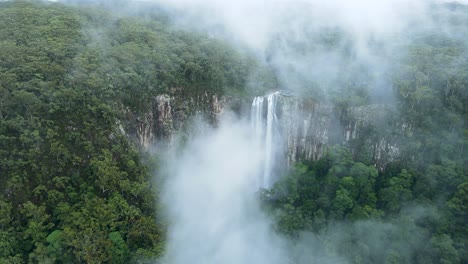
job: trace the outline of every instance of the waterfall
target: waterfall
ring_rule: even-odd
[[[252,130],[254,134],[254,138],[256,143],[260,143],[259,139],[263,138],[263,113],[264,97],[255,97],[252,104],[251,111],[251,116]]]
[[[258,173],[261,178],[262,176],[258,187],[269,188],[273,185],[272,174],[273,168],[277,151],[275,141],[278,131],[278,120],[276,115],[277,107],[277,99],[280,92],[275,92],[266,96],[255,97],[252,103],[251,112],[251,117],[252,131],[254,138],[255,146],[260,148],[264,154],[263,155],[263,171]],[[267,103],[266,112],[266,117],[264,114],[264,104],[265,98]]]

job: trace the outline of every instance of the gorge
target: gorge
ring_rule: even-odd
[[[0,2],[0,263],[138,263],[179,264],[194,263],[323,264],[468,263],[468,147],[468,5],[440,0],[325,1],[311,0],[235,0],[117,0],[9,0]]]

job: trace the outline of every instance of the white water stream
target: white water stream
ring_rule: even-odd
[[[259,183],[259,187],[270,188],[273,183],[273,177],[272,173],[275,162],[275,154],[278,150],[275,141],[278,131],[277,104],[279,92],[275,92],[265,96],[255,97],[252,103],[251,112],[251,119],[252,129],[254,137],[254,141],[263,152],[263,162],[262,171],[258,174],[262,176]],[[265,100],[266,102],[266,110],[264,104]]]

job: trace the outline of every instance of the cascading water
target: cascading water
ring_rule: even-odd
[[[275,92],[266,96],[255,97],[252,103],[251,112],[251,116],[252,130],[256,146],[260,148],[264,154],[263,157],[263,171],[258,174],[262,177],[258,187],[269,188],[273,185],[272,176],[272,172],[275,161],[275,154],[277,151],[275,143],[275,138],[278,133],[278,121],[276,113],[277,111],[277,99],[280,93],[279,92]],[[266,117],[264,114],[264,104],[265,98],[267,103],[266,112]]]
[[[259,139],[263,138],[264,129],[263,120],[264,97],[255,97],[252,104],[251,111],[251,115],[252,129],[254,136],[255,141],[256,143],[260,143]]]

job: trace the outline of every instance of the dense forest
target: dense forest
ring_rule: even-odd
[[[359,151],[351,153],[349,149],[339,146],[331,147],[325,156],[316,161],[299,162],[289,176],[277,182],[271,190],[264,190],[260,193],[266,210],[275,216],[275,229],[299,242],[310,232],[318,235],[322,257],[344,256],[353,263],[468,263],[468,206],[468,154],[466,146],[468,142],[468,54],[467,35],[468,7],[454,4],[443,7],[434,17],[441,24],[440,31],[420,30],[396,46],[407,51],[388,74],[396,97],[397,117],[402,127],[410,124],[411,128],[402,139],[401,157],[382,168],[376,168],[369,153]],[[355,84],[362,72],[350,71],[340,81],[348,90],[339,94],[332,90],[331,97],[336,108],[367,104],[371,101],[370,96],[363,88],[366,84]],[[384,133],[394,133],[384,125],[371,127],[361,139],[352,140],[350,144],[359,149],[366,143],[365,139]],[[455,33],[444,32],[444,26],[453,28]],[[449,19],[442,14],[451,9]],[[340,40],[335,33],[334,43]],[[337,248],[329,247],[332,242]]]
[[[141,113],[147,111],[154,96],[183,86],[185,96],[208,92],[247,98],[252,94],[285,87],[276,78],[274,70],[247,52],[241,52],[221,40],[174,28],[164,14],[137,16],[116,14],[98,8],[80,7],[37,1],[0,1],[0,263],[144,263],[153,261],[164,254],[167,223],[161,214],[158,201],[159,187],[152,178],[159,173],[159,159],[143,150],[121,130],[127,112]],[[367,155],[354,155],[343,146],[330,147],[325,156],[315,161],[305,160],[300,162],[270,190],[260,190],[261,207],[274,219],[275,230],[294,241],[303,241],[306,233],[316,234],[322,256],[344,255],[351,263],[468,263],[468,50],[467,39],[468,7],[456,6],[451,23],[460,27],[458,37],[442,33],[422,32],[403,45],[409,51],[390,75],[402,123],[411,124],[411,134],[404,139],[401,158],[378,170]],[[369,95],[352,79],[358,69],[350,69],[342,84],[350,88],[345,94],[331,90],[328,96],[335,107],[371,104]],[[250,72],[256,72],[257,82],[263,86],[256,91],[248,89]],[[329,244],[337,229],[347,234],[333,240],[338,243],[332,250]],[[321,45],[332,45],[340,37],[326,38]],[[369,135],[382,131],[377,126]],[[308,94],[323,96],[321,92],[314,91]]]
[[[159,221],[155,209],[157,188],[153,185],[151,176],[157,165],[157,160],[143,153],[120,131],[119,122],[129,109],[135,112],[144,111],[152,97],[173,87],[188,87],[190,93],[196,93],[200,90],[230,89],[234,94],[245,86],[247,73],[254,65],[254,61],[217,41],[194,34],[172,30],[160,20],[113,16],[105,11],[67,7],[59,4],[37,3],[29,1],[0,2],[0,221],[0,263],[68,263],[73,262],[96,263],[123,263],[139,261],[162,254],[165,233],[164,224]]]

